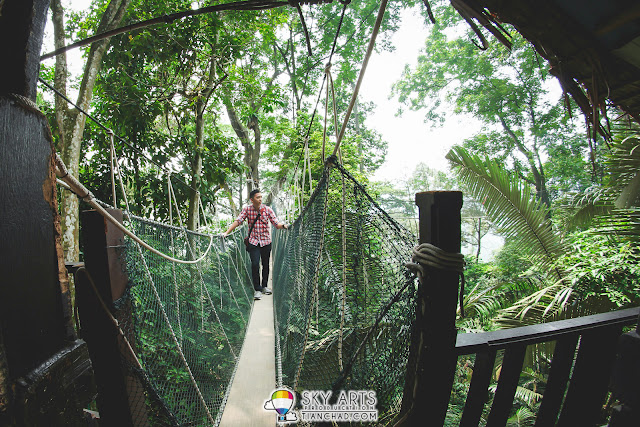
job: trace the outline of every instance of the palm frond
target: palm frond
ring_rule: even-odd
[[[465,313],[470,317],[476,317],[489,318],[495,315],[495,313],[513,303],[521,292],[517,285],[512,284],[500,281],[489,286],[483,287],[478,283],[465,297],[463,303]],[[529,292],[530,287],[526,288]],[[460,312],[459,306],[457,311]]]
[[[591,225],[593,219],[598,216],[609,214],[614,207],[614,203],[616,196],[612,190],[598,185],[594,185],[584,190],[583,192],[564,197],[561,203],[560,209],[555,211],[561,215],[556,215],[562,224],[562,228],[566,231],[574,230],[577,227],[587,227]]]
[[[534,405],[542,400],[543,395],[527,388],[521,386],[517,386],[515,393],[515,398],[526,404],[528,407],[532,408]],[[489,391],[494,394],[495,394],[497,388],[497,384],[493,384],[489,386]]]
[[[507,328],[518,327],[542,323],[555,320],[560,320],[566,313],[573,296],[573,288],[562,283],[555,283],[557,284],[545,287],[518,301],[508,308],[500,310],[494,321],[503,328]]]
[[[533,197],[530,188],[517,177],[509,173],[499,164],[491,160],[484,162],[477,156],[471,154],[461,147],[453,147],[446,156],[454,167],[463,184],[473,197],[482,201],[488,216],[505,234],[516,239],[516,248],[525,253],[542,271],[551,272],[561,281],[565,275],[555,264],[559,257],[565,250],[565,244],[559,235],[554,232],[549,216],[549,210],[545,205]]]
[[[506,427],[529,427],[534,425],[536,418],[536,414],[532,412],[529,408],[525,407],[520,407],[513,416],[509,418],[506,424]]]
[[[613,172],[617,171],[621,174],[629,173],[628,171],[640,168],[640,155],[637,151],[640,146],[640,134],[633,134],[627,136],[619,142],[612,145],[610,150],[610,154],[607,154],[605,161],[607,168]]]
[[[622,236],[627,237],[637,242],[640,236],[640,207],[626,209],[617,209],[613,210],[607,215],[602,215],[594,218],[594,228],[590,231],[596,234],[603,234],[613,236]]]

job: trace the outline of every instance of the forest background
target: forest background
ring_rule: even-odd
[[[415,232],[413,195],[418,191],[461,189],[465,195],[463,235],[467,260],[466,317],[458,320],[461,331],[480,331],[542,322],[638,305],[640,282],[637,245],[640,184],[637,124],[611,106],[601,122],[605,135],[594,133],[551,75],[547,64],[515,30],[505,27],[510,49],[488,35],[488,49],[480,50],[477,35],[446,1],[430,1],[434,21],[421,1],[390,1],[364,84],[341,144],[342,162],[386,211]],[[262,11],[228,11],[188,18],[119,35],[41,64],[41,76],[115,132],[114,147],[134,214],[164,221],[169,219],[168,177],[172,182],[187,227],[193,230],[204,224],[198,203],[202,202],[212,232],[221,232],[245,202],[249,191],[258,185],[281,216],[292,222],[322,175],[323,138],[330,153],[352,94],[379,6],[374,0],[305,6],[301,10],[309,29],[310,56],[297,9],[288,7]],[[112,203],[109,134],[43,87],[37,102],[49,117],[57,148],[68,166],[101,200]],[[48,36],[50,50],[109,29],[177,11],[199,8],[212,2],[136,0],[95,0],[82,3],[52,0]],[[62,192],[61,209],[66,260],[80,259],[77,197]],[[533,412],[544,384],[544,348],[529,360],[533,378],[519,387],[520,410]],[[501,236],[504,246],[485,243],[492,236]],[[327,87],[335,89],[335,102],[327,93]]]

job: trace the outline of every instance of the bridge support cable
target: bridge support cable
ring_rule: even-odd
[[[293,388],[297,392],[304,390],[337,390],[368,390],[374,383],[377,394],[379,419],[389,423],[400,412],[411,338],[411,327],[415,313],[415,276],[407,277],[406,263],[416,243],[415,237],[383,211],[360,184],[351,176],[333,156],[328,159],[323,175],[309,201],[289,230],[275,230],[274,235],[275,247],[273,276],[277,385]]]
[[[213,236],[188,231],[183,227],[167,226],[126,213],[125,217],[133,231],[129,230],[113,217],[89,191],[70,175],[57,157],[57,174],[67,187],[92,206],[111,223],[131,239],[117,246],[125,259],[130,281],[122,301],[114,304],[132,312],[133,319],[123,324],[128,336],[136,336],[138,364],[127,361],[126,353],[122,355],[124,369],[139,380],[138,384],[163,407],[170,408],[166,420],[176,420],[177,424],[217,425],[238,360],[237,353],[248,325],[247,319],[251,305],[248,301],[242,303],[234,296],[239,287],[244,290],[249,278],[235,267],[235,258],[244,262],[240,232],[234,233],[229,237],[226,250],[213,245]],[[213,301],[222,296],[222,282],[223,275],[235,304],[218,309]],[[114,172],[123,190],[124,205],[130,210],[117,160],[114,155]],[[141,419],[155,416],[160,412],[150,407],[136,415]],[[172,211],[176,195],[168,182]],[[223,255],[229,260],[229,270],[224,274]],[[147,402],[138,400],[135,407],[147,408]],[[167,341],[175,351],[165,352]],[[167,377],[172,372],[179,377]],[[145,240],[162,250],[151,247]],[[143,246],[151,252],[144,254]],[[176,206],[176,212],[181,223],[179,211]],[[224,312],[224,320],[218,312]]]
[[[374,48],[376,39],[386,10],[387,0],[382,0],[366,53],[362,65],[354,91],[346,112],[342,126],[338,135],[335,147],[332,155],[337,155],[341,142],[344,136],[351,113],[355,105],[368,63]]]

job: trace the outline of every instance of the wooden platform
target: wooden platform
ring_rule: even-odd
[[[269,399],[275,387],[275,343],[272,295],[263,295],[261,300],[255,301],[247,333],[241,353],[239,362],[220,424],[223,427],[238,427],[267,426],[272,427],[276,425],[276,411],[268,411],[263,408],[264,402]]]

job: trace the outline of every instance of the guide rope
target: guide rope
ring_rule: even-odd
[[[335,148],[334,147],[333,155],[337,155],[338,150],[343,139],[350,116],[356,102],[368,63],[374,48],[376,39],[385,13],[388,0],[382,0],[366,53],[358,78],[358,79],[343,121],[342,127],[338,136]]]
[[[211,234],[209,245],[206,252],[198,259],[194,260],[180,260],[165,254],[152,247],[126,228],[116,219],[100,204],[92,193],[73,176],[69,174],[68,170],[57,152],[55,156],[56,170],[56,174],[58,178],[66,183],[70,190],[76,194],[79,198],[87,203],[97,210],[102,216],[113,224],[124,233],[136,242],[148,250],[161,257],[169,261],[184,264],[196,264],[206,257],[213,244],[213,237]]]

